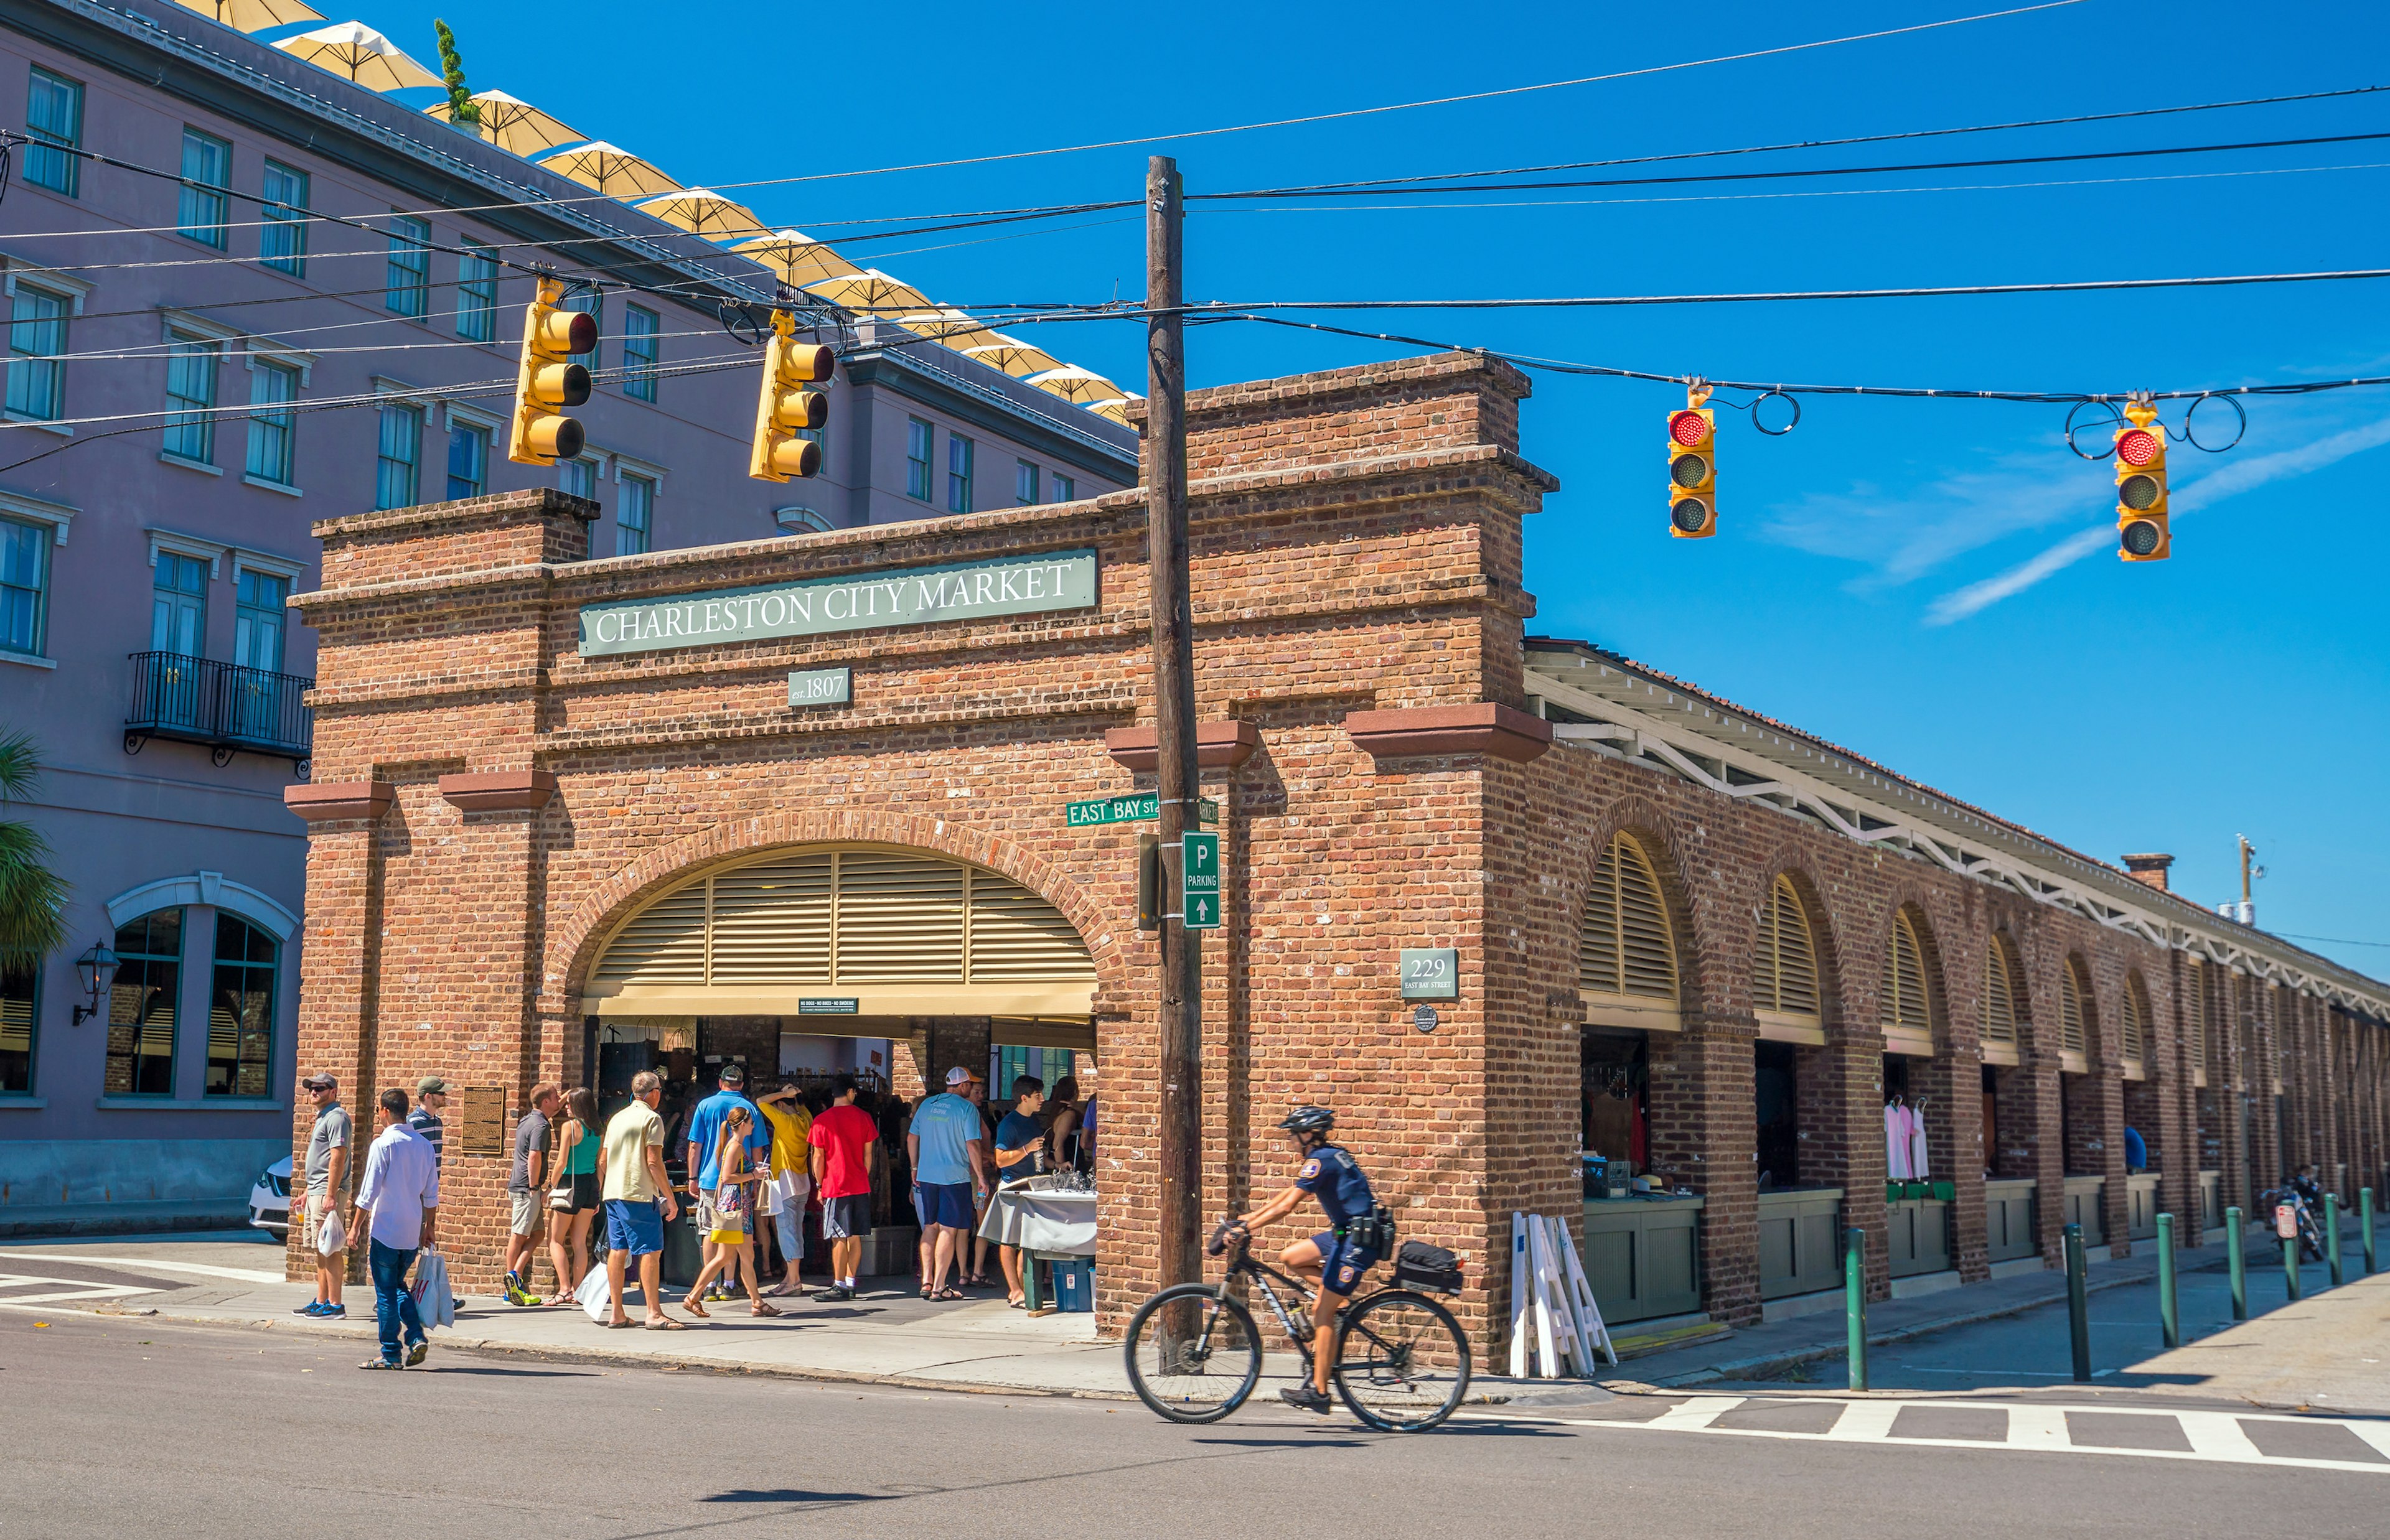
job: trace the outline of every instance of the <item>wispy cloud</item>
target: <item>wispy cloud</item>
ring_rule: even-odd
[[[1770,519],[1766,536],[1805,551],[1865,563],[1873,570],[1853,584],[1862,590],[1898,586],[1916,580],[1960,556],[2027,531],[2073,520],[2098,493],[2096,473],[2062,454],[2055,457],[2046,452],[2006,456],[1980,468],[1953,472],[1904,495],[1889,495],[1872,484],[1857,484],[1843,493],[1809,494]]]
[[[2390,442],[2390,417],[2297,446],[2226,465],[2173,493],[2168,501],[2173,515],[2193,514],[2245,492],[2315,470]],[[2076,532],[2011,569],[1941,596],[1927,608],[1926,623],[1946,626],[2029,588],[2079,560],[2114,545],[2114,525],[2105,522]]]

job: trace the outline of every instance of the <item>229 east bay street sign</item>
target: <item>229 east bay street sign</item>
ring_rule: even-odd
[[[1098,553],[1082,549],[867,573],[583,607],[579,611],[579,654],[590,657],[995,616],[1093,608],[1098,602]]]

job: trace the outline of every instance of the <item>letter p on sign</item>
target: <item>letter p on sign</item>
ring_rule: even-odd
[[[1212,832],[1188,832],[1182,835],[1182,877],[1183,925],[1189,930],[1215,929],[1221,926],[1219,835]]]

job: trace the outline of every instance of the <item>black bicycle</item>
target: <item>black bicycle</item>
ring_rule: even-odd
[[[1128,1325],[1124,1351],[1129,1378],[1142,1403],[1162,1418],[1189,1425],[1216,1421],[1232,1414],[1251,1396],[1263,1370],[1264,1348],[1253,1314],[1230,1290],[1239,1278],[1250,1278],[1298,1352],[1298,1374],[1310,1376],[1314,1290],[1251,1257],[1249,1235],[1224,1220],[1207,1249],[1228,1259],[1219,1284],[1186,1283],[1163,1289],[1140,1305]],[[1457,1292],[1459,1274],[1448,1252],[1409,1242],[1397,1255],[1395,1284],[1356,1299],[1338,1313],[1331,1380],[1340,1398],[1364,1424],[1384,1431],[1423,1431],[1440,1425],[1461,1404],[1470,1383],[1472,1355],[1460,1328],[1445,1306],[1406,1283]]]

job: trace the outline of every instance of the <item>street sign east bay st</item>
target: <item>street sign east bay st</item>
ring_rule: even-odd
[[[1151,821],[1159,818],[1158,792],[1144,792],[1066,802],[1066,827],[1078,828],[1125,822]],[[1209,824],[1218,822],[1218,804],[1211,799],[1198,800],[1199,821]]]
[[[1219,834],[1190,831],[1182,835],[1182,895],[1184,924],[1189,930],[1215,929],[1221,926]]]

